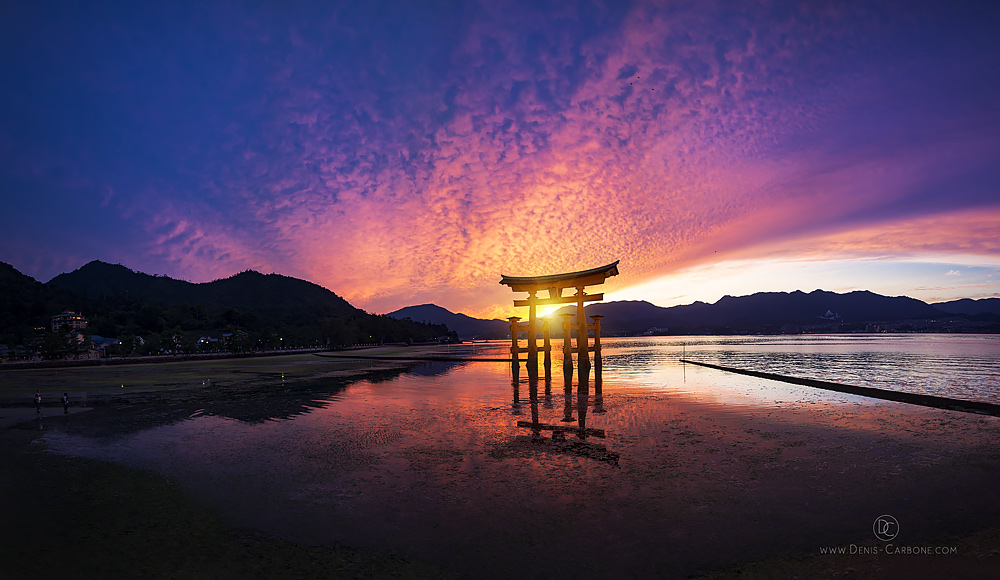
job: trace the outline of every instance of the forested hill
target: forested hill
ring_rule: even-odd
[[[193,283],[134,271],[124,266],[94,261],[70,273],[62,274],[44,285],[7,264],[0,264],[0,343],[20,345],[30,343],[35,328],[47,328],[51,316],[68,309],[80,312],[90,320],[88,331],[105,337],[167,335],[198,339],[199,334],[217,334],[237,332],[250,336],[252,344],[270,346],[331,346],[378,342],[426,341],[449,335],[445,325],[433,325],[370,314],[354,307],[337,294],[310,282],[285,276],[246,271],[227,278],[205,283]]]
[[[22,325],[40,324],[51,316],[65,309],[79,310],[89,303],[85,298],[58,287],[47,286],[24,274],[5,262],[0,262],[0,332],[6,329]]]
[[[263,274],[253,271],[246,271],[227,278],[205,283],[194,283],[137,272],[123,266],[94,261],[74,271],[54,277],[47,285],[63,288],[93,299],[112,297],[120,299],[137,299],[144,302],[172,307],[186,305],[203,307],[208,311],[231,309],[256,313],[264,323],[300,325],[329,316],[344,317],[367,315],[333,292],[311,282],[276,274]]]

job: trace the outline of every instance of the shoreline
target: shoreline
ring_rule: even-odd
[[[399,369],[420,361],[410,359],[382,359],[366,357],[325,357],[311,351],[303,353],[281,353],[270,356],[207,358],[181,360],[166,360],[118,365],[99,365],[41,368],[7,369],[14,372],[0,372],[0,417],[4,408],[34,407],[33,397],[36,390],[41,392],[43,397],[42,408],[61,408],[61,395],[69,392],[71,408],[105,404],[109,400],[132,398],[139,394],[245,385],[277,376],[298,380],[313,377],[345,377],[374,370]],[[406,348],[407,352],[432,354],[441,351],[440,347],[379,347],[365,350],[370,353],[382,353],[391,356]]]
[[[264,351],[255,351],[243,353],[203,353],[115,357],[95,359],[67,360],[40,360],[9,362],[0,363],[0,371],[10,370],[63,369],[130,365],[159,364],[177,362],[241,359],[308,354],[323,352],[341,352],[323,348],[298,348],[291,349]]]

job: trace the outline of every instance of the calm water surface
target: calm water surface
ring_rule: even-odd
[[[745,561],[790,554],[816,554],[821,546],[870,543],[872,521],[885,512],[900,520],[902,542],[915,543],[996,523],[1000,517],[994,486],[1000,479],[1000,419],[875,400],[746,377],[679,363],[682,352],[698,360],[799,376],[997,401],[997,337],[884,337],[655,338],[606,340],[600,381],[594,369],[564,377],[558,357],[550,381],[521,372],[515,379],[508,364],[483,362],[423,364],[393,378],[316,386],[324,395],[299,414],[276,411],[267,421],[192,407],[183,419],[115,432],[87,430],[86,413],[67,430],[49,432],[45,438],[53,450],[141,466],[166,475],[231,522],[304,542],[358,546],[434,562],[463,578],[539,578],[682,577]],[[471,347],[482,359],[504,353],[504,344]],[[556,433],[551,430],[582,425],[593,431]]]
[[[875,334],[871,335],[808,335],[761,337],[693,337],[676,340],[657,340],[663,348],[646,350],[641,343],[631,347],[639,352],[656,352],[663,356],[680,348],[692,359],[726,366],[841,383],[948,397],[1000,403],[1000,335],[912,334]]]

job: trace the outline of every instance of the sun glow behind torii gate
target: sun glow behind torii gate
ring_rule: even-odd
[[[540,276],[520,277],[502,275],[500,284],[509,286],[513,292],[528,292],[528,299],[514,300],[514,307],[529,307],[528,323],[519,323],[521,317],[510,317],[512,368],[517,369],[519,364],[518,354],[526,350],[519,347],[518,332],[527,331],[527,371],[537,373],[538,353],[537,339],[539,330],[543,331],[544,341],[543,346],[546,375],[550,372],[551,359],[550,326],[549,319],[544,321],[543,328],[539,329],[536,314],[537,306],[565,304],[576,304],[577,357],[580,367],[590,367],[588,330],[595,330],[595,359],[600,360],[600,316],[593,316],[594,325],[587,325],[584,308],[586,302],[603,300],[603,294],[585,294],[585,287],[603,284],[606,278],[617,275],[619,260],[607,265],[583,271]],[[571,314],[563,314],[564,343],[564,365],[572,365],[571,350]],[[563,289],[576,288],[576,294],[563,296]],[[541,298],[536,295],[544,290],[548,292],[548,298]]]

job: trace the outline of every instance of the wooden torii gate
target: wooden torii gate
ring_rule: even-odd
[[[528,369],[537,369],[538,350],[537,337],[539,331],[536,315],[536,306],[562,304],[576,304],[577,356],[579,366],[590,366],[588,330],[595,330],[595,358],[600,359],[600,316],[594,316],[594,325],[586,324],[584,306],[586,302],[603,300],[603,293],[587,295],[584,290],[587,286],[600,285],[609,277],[618,275],[619,260],[605,266],[577,272],[528,277],[503,276],[499,284],[509,286],[513,292],[528,292],[528,299],[514,299],[514,307],[529,307],[528,323],[519,323],[521,317],[510,317],[511,342],[511,360],[516,369],[519,353],[524,351],[518,345],[518,331],[527,330],[527,341]],[[571,314],[563,314],[564,343],[564,364],[571,364]],[[543,324],[544,342],[543,347],[546,371],[551,365],[550,325],[547,319]],[[577,293],[567,296],[562,295],[565,288],[575,288]],[[542,291],[548,291],[548,298],[541,298],[536,295]]]

